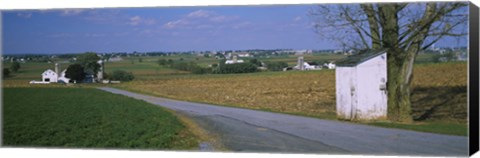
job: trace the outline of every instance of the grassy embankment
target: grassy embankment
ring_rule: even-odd
[[[90,88],[3,88],[3,145],[7,146],[38,147],[64,147],[87,148],[114,148],[175,150],[182,149],[196,149],[198,145],[197,137],[173,114],[157,106],[141,101],[118,95],[113,94]]]

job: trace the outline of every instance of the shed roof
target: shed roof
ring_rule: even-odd
[[[351,55],[343,59],[336,61],[336,65],[339,66],[348,67],[352,67],[360,64],[366,61],[382,54],[387,52],[384,50],[366,50],[368,51],[363,51],[357,54]]]

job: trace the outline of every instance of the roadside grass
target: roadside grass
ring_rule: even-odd
[[[427,121],[423,122],[418,122],[411,124],[404,124],[388,122],[375,122],[367,123],[365,124],[372,125],[381,127],[392,128],[396,128],[410,130],[425,132],[444,134],[453,135],[464,136],[468,136],[468,127],[463,123],[444,122],[436,121]]]
[[[63,147],[86,148],[114,148],[137,149],[160,149],[164,150],[189,149],[198,149],[197,137],[192,134],[180,120],[171,113],[157,106],[141,101],[91,88],[38,88],[3,88],[3,145],[19,147]]]

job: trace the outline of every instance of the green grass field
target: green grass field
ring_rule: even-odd
[[[137,149],[194,149],[198,147],[197,138],[171,113],[157,106],[141,101],[118,95],[113,94],[90,88],[40,88],[3,88],[3,145],[18,147],[64,147],[87,148],[114,148]]]

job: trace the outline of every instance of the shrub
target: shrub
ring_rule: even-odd
[[[129,72],[122,70],[116,70],[110,75],[112,76],[109,76],[111,80],[126,81],[130,81],[134,79],[134,75],[130,72]]]

